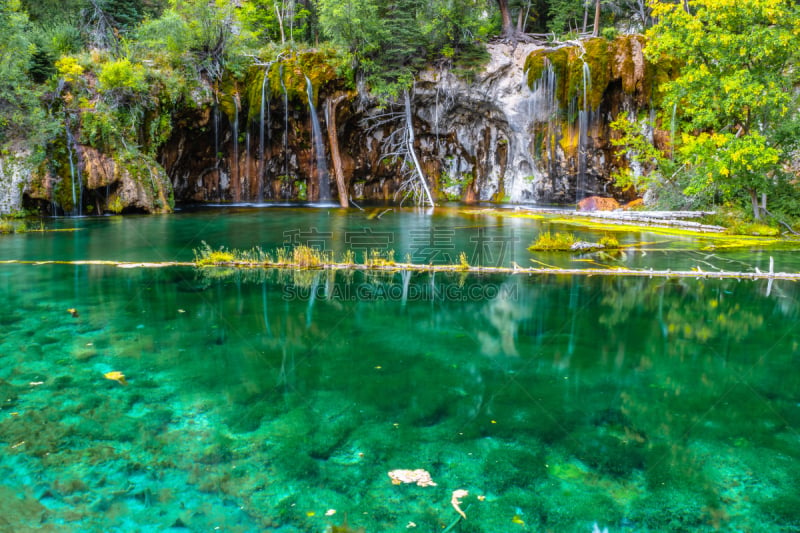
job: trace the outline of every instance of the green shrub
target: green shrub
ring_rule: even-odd
[[[98,77],[99,86],[98,88],[101,93],[114,91],[139,93],[147,91],[148,87],[144,67],[139,64],[133,64],[126,58],[107,63],[101,67]]]

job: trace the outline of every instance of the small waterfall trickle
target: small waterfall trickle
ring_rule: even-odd
[[[221,200],[222,190],[222,179],[220,165],[220,142],[219,138],[220,128],[220,110],[217,95],[215,91],[214,96],[214,102],[212,114],[214,141],[214,158],[215,162],[214,167],[216,169],[217,179],[217,190],[218,200]]]
[[[548,164],[547,176],[550,180],[550,192],[542,198],[547,201],[552,200],[551,196],[556,189],[556,184],[558,171],[557,154],[558,115],[559,109],[557,97],[557,76],[550,60],[545,60],[545,66],[540,77],[534,82],[532,90],[538,97],[535,108],[530,111],[537,121],[544,124],[543,129],[543,153]]]
[[[70,168],[71,187],[72,197],[72,215],[82,216],[83,191],[82,184],[82,178],[79,164],[76,160],[75,140],[70,130],[68,120],[65,121],[66,143]],[[77,183],[77,191],[76,188],[76,181]]]
[[[288,116],[289,112],[288,107],[288,94],[284,79],[284,70],[282,62],[279,67],[279,73],[280,83],[283,95],[284,119],[283,147],[284,157],[284,162],[283,173],[284,179],[287,179],[289,174],[288,167]]]
[[[261,90],[261,95],[259,137],[259,145],[258,158],[259,162],[258,177],[257,201],[262,202],[264,198],[264,182],[266,166],[265,157],[265,112],[269,114],[269,103],[267,99],[267,95],[266,86],[271,65],[270,63],[265,70]],[[270,122],[267,119],[267,124]]]
[[[233,162],[231,166],[231,179],[233,182],[233,196],[234,202],[239,202],[241,198],[240,190],[241,186],[239,162],[239,123],[240,103],[238,91],[233,96],[234,107],[233,128]]]
[[[213,122],[214,144],[214,148],[215,168],[219,169],[220,163],[220,145],[219,140],[220,118],[220,112],[218,103],[215,96],[213,111]]]
[[[318,201],[330,201],[330,193],[329,174],[326,161],[325,151],[320,124],[313,101],[313,87],[310,79],[306,76],[306,82],[309,108],[312,126],[312,138],[315,154],[317,179],[319,194]]]
[[[588,131],[589,122],[591,117],[591,110],[588,99],[588,95],[591,88],[591,74],[589,65],[584,60],[583,67],[583,86],[582,103],[581,108],[578,112],[578,125],[579,129],[578,146],[578,167],[576,185],[576,202],[578,202],[586,196],[587,181],[586,177],[587,167]]]
[[[248,199],[252,194],[252,188],[251,161],[250,143],[251,145],[251,135],[248,127],[245,134],[245,148],[244,171],[244,176],[245,180],[248,185]]]

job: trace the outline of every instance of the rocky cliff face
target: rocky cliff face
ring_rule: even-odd
[[[489,45],[490,62],[470,81],[460,78],[451,70],[431,70],[421,73],[414,87],[412,105],[417,154],[429,183],[439,200],[571,203],[594,194],[625,196],[613,188],[610,176],[617,163],[609,140],[613,135],[607,124],[621,111],[637,112],[649,103],[652,76],[642,54],[643,38],[627,35],[614,41],[600,40],[548,48],[528,44],[515,47],[501,43]],[[218,103],[184,116],[160,158],[170,177],[178,200],[205,202],[224,201],[317,200],[319,167],[314,151],[308,98],[302,87],[305,66],[312,60],[300,57],[253,71],[247,84],[218,95]],[[404,167],[386,153],[394,131],[403,125],[400,109],[365,98],[362,93],[337,106],[337,131],[348,194],[354,199],[392,200],[405,178]],[[320,110],[325,99],[341,89],[332,72],[314,79],[314,98],[319,120],[327,121]],[[331,180],[331,197],[336,198],[335,181]],[[330,157],[330,143],[325,139],[326,158]]]
[[[348,91],[331,66],[329,51],[308,50],[280,56],[268,64],[252,68],[245,78],[226,79],[174,116],[171,136],[161,148],[158,159],[124,157],[77,144],[68,134],[60,158],[23,172],[6,160],[2,161],[5,197],[0,198],[0,210],[13,210],[26,201],[57,212],[82,214],[125,211],[168,212],[174,199],[179,202],[249,202],[336,199],[336,180],[331,177],[331,138],[324,134],[315,139],[311,112],[322,124],[322,133],[334,118],[347,196],[355,200],[398,201],[409,170],[393,152],[399,129],[407,124],[402,106],[381,103],[366,96],[366,91]],[[614,188],[610,177],[617,165],[608,125],[619,112],[637,113],[647,108],[658,75],[644,60],[642,36],[624,36],[612,41],[597,39],[548,47],[524,44],[515,47],[500,43],[488,45],[490,61],[468,81],[449,69],[431,69],[420,74],[411,94],[411,120],[415,135],[414,149],[436,200],[573,203],[586,196],[601,194],[630,199]],[[335,98],[334,117],[325,116],[326,101]],[[330,191],[320,191],[319,183],[329,182]]]
[[[174,203],[171,184],[160,164],[143,154],[124,158],[117,154],[107,154],[95,148],[75,143],[70,146],[68,161],[60,161],[50,158],[33,170],[29,168],[20,199],[21,203],[54,214],[80,215],[131,212],[160,213],[171,212]]]
[[[27,161],[30,154],[25,150],[20,148],[12,155],[0,157],[0,214],[12,214],[18,212],[22,209],[23,191],[26,186],[31,180],[32,171]]]

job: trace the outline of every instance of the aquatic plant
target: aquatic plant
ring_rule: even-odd
[[[603,248],[608,249],[618,249],[621,247],[618,239],[614,235],[609,233],[605,235],[600,239],[598,244],[602,246]]]
[[[202,241],[201,248],[195,250],[195,263],[199,266],[215,265],[220,264],[234,262],[234,255],[223,247],[217,250],[213,250],[205,241]]]
[[[531,244],[528,248],[531,251],[570,251],[573,245],[577,241],[575,237],[572,233],[567,233],[557,232],[553,234],[549,231],[540,234],[536,241]]]

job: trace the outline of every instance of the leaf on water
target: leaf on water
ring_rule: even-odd
[[[78,310],[74,308],[70,308],[66,310],[68,311],[66,312],[70,313],[73,318],[78,318],[79,316]]]
[[[116,381],[124,386],[128,384],[124,374],[119,371],[112,371],[104,374],[104,378],[111,380]]]

